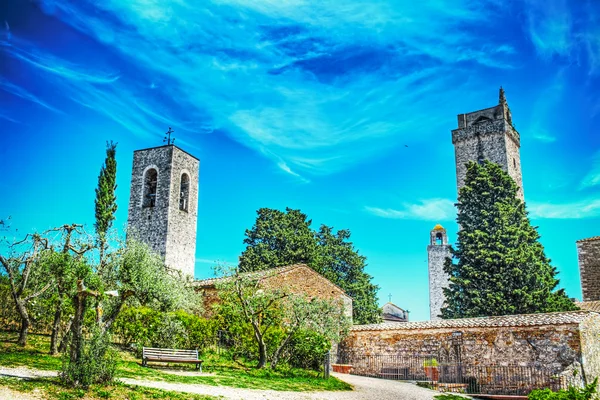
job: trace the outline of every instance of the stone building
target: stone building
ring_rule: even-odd
[[[448,287],[449,283],[448,276],[444,271],[444,265],[446,258],[451,256],[446,230],[438,223],[430,233],[430,243],[427,247],[428,257],[429,281],[430,313],[430,320],[436,320],[440,319],[441,310],[446,300],[442,289]]]
[[[435,358],[440,364],[460,361],[468,371],[479,366],[509,365],[524,366],[536,366],[549,371],[551,375],[563,376],[569,383],[581,385],[584,377],[589,383],[600,374],[600,312],[575,311],[571,312],[504,316],[418,322],[354,325],[348,336],[338,346],[338,361],[352,364],[354,373],[365,375],[377,376],[385,366],[376,360],[386,360],[385,356],[396,356],[395,365],[400,365],[399,360],[429,357]],[[456,337],[460,337],[460,344],[456,343]],[[573,370],[580,372],[574,376]]]
[[[296,264],[294,265],[248,273],[246,275],[258,280],[261,287],[286,291],[293,294],[301,295],[305,295],[309,298],[317,298],[338,301],[340,305],[344,307],[344,313],[350,318],[352,318],[352,298],[345,293],[345,291],[315,271],[311,268],[304,264]],[[227,279],[227,277],[222,278],[216,278],[197,281],[195,283],[197,289],[203,291],[204,307],[207,316],[211,315],[212,306],[219,301],[218,294],[217,283],[223,279]]]
[[[171,144],[162,146],[134,151],[131,181],[127,236],[137,238],[146,243],[164,258],[167,266],[181,271],[186,275],[194,277],[198,203],[199,159],[175,146]]]
[[[382,318],[384,322],[399,322],[403,323],[409,321],[409,311],[405,310],[390,302],[387,302],[382,308]]]
[[[583,300],[584,302],[600,300],[600,236],[580,240],[576,242],[577,247]]]
[[[466,173],[466,164],[470,161],[480,162],[487,160],[499,164],[513,179],[520,189],[518,194],[520,198],[524,198],[523,191],[520,152],[520,135],[513,126],[511,113],[502,88],[500,88],[499,99],[499,105],[477,111],[458,115],[458,128],[452,131],[452,142],[455,148],[455,159],[458,190],[464,185]]]

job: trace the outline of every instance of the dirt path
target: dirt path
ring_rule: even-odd
[[[199,384],[186,384],[124,378],[119,380],[127,384],[161,389],[181,392],[217,396],[233,400],[263,400],[270,399],[293,400],[401,400],[432,400],[438,392],[418,387],[412,384],[401,382],[343,374],[332,374],[338,378],[354,386],[354,391],[332,392],[295,392],[236,388],[221,386],[214,386]],[[0,375],[26,378],[56,376],[56,371],[41,371],[24,368],[0,368]],[[25,399],[36,397],[21,397]]]

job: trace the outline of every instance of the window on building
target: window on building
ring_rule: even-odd
[[[144,178],[143,205],[142,203],[142,207],[155,207],[156,203],[157,187],[158,175],[157,170],[152,168],[146,171]]]
[[[189,196],[189,184],[190,182],[188,174],[185,173],[181,175],[180,190],[179,209],[183,211],[188,211]]]
[[[441,233],[437,233],[435,238],[436,240],[436,245],[442,245],[443,243],[443,237]]]
[[[517,159],[513,158],[513,162],[514,168],[517,168],[516,160]]]

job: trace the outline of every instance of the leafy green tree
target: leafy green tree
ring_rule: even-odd
[[[96,195],[95,202],[95,226],[97,237],[100,256],[100,269],[103,268],[107,243],[107,233],[111,227],[114,220],[117,209],[116,196],[115,192],[117,187],[116,180],[117,167],[116,156],[116,148],[117,144],[112,142],[107,142],[106,157],[98,178],[98,186],[95,190]]]
[[[353,299],[353,315],[356,323],[375,323],[381,320],[381,311],[377,303],[377,296],[378,286],[371,282],[372,277],[363,271],[366,266],[366,257],[360,254],[349,240],[351,234],[349,230],[342,229],[334,233],[332,227],[321,225],[316,235],[318,245],[316,256],[313,262],[312,267],[331,281],[344,289],[347,294]]]
[[[257,219],[252,229],[246,230],[244,242],[247,246],[240,258],[239,268],[241,272],[246,272],[273,268],[300,263],[311,265],[316,255],[317,241],[314,231],[310,227],[312,220],[307,220],[307,216],[299,210],[287,208],[285,212],[268,208],[262,208],[257,211]]]
[[[370,323],[379,322],[381,318],[376,295],[378,287],[371,282],[371,276],[365,273],[366,258],[360,255],[349,240],[350,230],[340,230],[334,233],[333,228],[323,225],[315,232],[311,227],[312,221],[301,211],[288,208],[284,212],[267,208],[262,208],[257,211],[257,218],[254,226],[246,231],[244,242],[247,246],[241,255],[239,267],[241,271],[255,271],[300,263],[304,263],[323,275],[346,291],[353,299],[353,318],[355,323]]]
[[[545,255],[537,229],[531,225],[523,201],[516,196],[518,188],[510,177],[499,165],[486,161],[482,165],[472,162],[468,164],[465,185],[459,192],[457,221],[460,227],[456,248],[451,250],[455,263],[448,257],[444,268],[450,277],[449,287],[445,289],[446,305],[442,310],[442,318],[456,318],[521,314],[572,310],[577,308],[562,289],[555,290],[560,282],[556,277],[557,272]]]
[[[7,276],[12,298],[21,323],[19,338],[17,343],[22,346],[27,345],[27,339],[32,320],[30,313],[31,302],[48,290],[52,284],[52,280],[47,277],[43,272],[40,266],[40,259],[42,254],[47,251],[49,247],[47,239],[36,233],[37,234],[27,234],[23,240],[10,243],[6,246],[6,254],[0,254],[0,264]]]
[[[263,273],[239,273],[238,269],[231,274],[230,270],[226,270],[223,275],[227,276],[217,283],[217,288],[221,301],[217,308],[220,316],[230,325],[238,328],[242,325],[247,324],[251,327],[254,341],[258,349],[258,361],[257,368],[264,368],[269,360],[271,368],[275,369],[283,353],[296,333],[301,330],[310,330],[320,334],[330,341],[338,341],[347,329],[349,322],[344,314],[343,305],[330,301],[293,294],[281,289],[264,288],[261,282],[268,277],[269,272]]]

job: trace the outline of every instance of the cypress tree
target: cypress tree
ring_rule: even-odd
[[[448,257],[444,268],[450,279],[449,287],[445,289],[446,305],[442,310],[442,318],[456,318],[524,314],[573,310],[577,308],[562,289],[556,291],[559,281],[556,277],[557,271],[546,256],[536,227],[531,226],[524,202],[516,196],[518,188],[513,179],[496,164],[486,161],[482,165],[472,162],[468,163],[465,184],[459,192],[457,207],[458,211],[457,221],[460,227],[456,248],[450,249],[455,263]]]
[[[95,190],[96,195],[95,202],[95,226],[100,254],[100,269],[102,269],[104,262],[104,258],[107,245],[107,232],[112,226],[117,208],[115,191],[117,187],[116,180],[116,173],[117,167],[116,158],[116,149],[117,143],[107,142],[105,162],[101,169],[98,179],[98,186]]]

